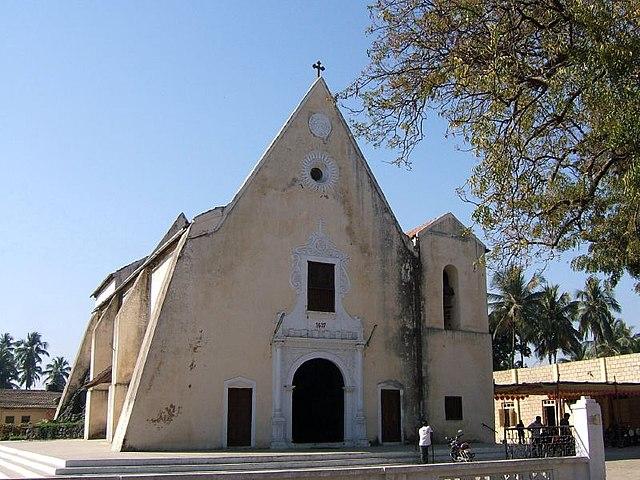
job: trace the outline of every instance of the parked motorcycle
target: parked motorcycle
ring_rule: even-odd
[[[462,430],[458,430],[456,436],[451,438],[444,437],[449,442],[450,450],[450,456],[454,462],[471,462],[475,456],[475,453],[471,452],[469,443],[460,441],[460,437],[464,434]]]

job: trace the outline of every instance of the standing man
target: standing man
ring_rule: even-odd
[[[516,426],[518,437],[519,444],[524,444],[525,442],[525,428],[521,418]]]
[[[570,415],[569,413],[565,413],[563,417],[560,421],[559,423],[561,428],[560,429],[560,435],[563,436],[568,436],[571,434],[570,425],[569,421]]]
[[[421,458],[422,463],[429,463],[429,448],[432,444],[431,436],[433,432],[433,430],[425,420],[418,432],[419,434],[419,443]]]
[[[541,421],[541,416],[536,416],[535,419],[527,428],[531,433],[532,439],[532,450],[533,456],[537,457],[541,457],[542,429],[544,426]]]
[[[569,413],[565,413],[563,417],[559,422],[560,426],[559,433],[560,435],[559,440],[563,447],[562,456],[575,456],[575,440],[572,435],[569,421],[570,415]]]

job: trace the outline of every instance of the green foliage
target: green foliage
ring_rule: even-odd
[[[511,368],[512,344],[510,336],[506,331],[503,330],[493,334],[492,350],[493,370],[496,371],[505,370]]]
[[[489,294],[489,324],[493,339],[493,356],[494,370],[524,366],[524,358],[531,355],[528,345],[532,346],[537,357],[553,363],[558,361],[558,351],[567,357],[559,361],[583,359],[640,352],[640,335],[633,335],[633,329],[621,319],[614,319],[613,314],[619,312],[620,308],[607,282],[602,283],[594,277],[587,277],[584,289],[577,292],[575,301],[568,293],[561,293],[558,285],[549,285],[540,277],[535,275],[527,282],[522,267],[510,267],[495,274],[490,285],[498,292]],[[515,362],[515,355],[520,352],[520,362]]]
[[[640,9],[637,0],[378,0],[371,8],[373,43],[369,51],[370,64],[341,96],[359,98],[364,120],[354,122],[355,131],[377,146],[384,145],[398,150],[397,164],[409,164],[411,151],[426,134],[425,121],[436,111],[449,122],[449,132],[463,136],[479,159],[460,195],[475,204],[474,219],[483,226],[494,247],[494,258],[509,263],[531,257],[544,259],[584,244],[584,253],[574,258],[573,267],[589,272],[604,272],[614,284],[625,271],[640,280]]]
[[[64,357],[59,356],[54,358],[46,367],[43,373],[46,375],[45,382],[47,390],[62,392],[65,386],[71,369],[67,361]]]
[[[629,326],[621,319],[615,319],[612,324],[612,341],[599,345],[598,349],[602,356],[608,356],[635,353],[640,352],[640,337],[633,334],[633,327]]]
[[[42,421],[35,425],[8,424],[0,425],[0,440],[43,440],[73,438],[82,438],[84,430],[84,419],[78,421],[70,422]]]
[[[496,272],[492,280],[491,285],[498,293],[488,293],[490,311],[489,318],[491,330],[495,338],[507,334],[511,340],[511,352],[509,364],[510,369],[515,367],[515,355],[518,343],[526,345],[530,334],[529,327],[535,322],[540,294],[536,289],[543,280],[540,276],[534,275],[529,281],[525,281],[524,272],[521,267],[512,267],[501,271]],[[520,347],[521,354],[524,351]]]
[[[620,312],[620,307],[617,301],[614,297],[610,285],[606,283],[602,284],[596,277],[589,277],[585,284],[585,289],[577,291],[577,297],[579,301],[578,321],[579,325],[579,330],[584,339],[590,334],[593,336],[595,352],[597,357],[598,345],[613,342],[613,322],[614,320],[612,312]]]
[[[514,368],[521,368],[525,367],[524,358],[531,356],[531,350],[526,342],[517,339],[515,347],[515,353],[520,355],[520,360],[513,359],[513,353],[512,339],[508,331],[504,330],[495,331],[491,326],[493,336],[492,347],[493,369],[495,371],[510,369],[512,365],[512,359]]]
[[[588,341],[582,341],[579,346],[570,352],[566,358],[560,360],[560,362],[577,361],[588,360],[586,359],[595,358],[592,342]]]
[[[9,389],[18,388],[14,381],[18,380],[18,373],[16,367],[14,355],[14,346],[13,337],[8,333],[3,333],[0,337],[0,388],[5,389]]]
[[[535,335],[530,336],[535,346],[536,355],[541,359],[546,357],[550,363],[555,363],[557,359],[557,354],[559,350],[564,354],[568,354],[580,348],[579,333],[573,326],[578,307],[577,302],[572,301],[568,293],[559,293],[559,285],[545,285],[540,298],[533,328]]]
[[[20,384],[25,386],[26,389],[30,389],[39,379],[43,372],[40,365],[42,362],[42,356],[50,356],[47,351],[48,343],[43,341],[40,333],[36,332],[32,332],[28,334],[26,339],[16,342],[15,355],[17,368],[19,372],[19,380]]]
[[[71,369],[67,360],[62,357],[55,357],[46,366],[46,370],[41,370],[42,356],[49,356],[47,350],[48,344],[42,340],[41,334],[37,332],[30,332],[26,339],[15,342],[12,336],[8,333],[0,334],[0,387],[5,389],[18,388],[17,381],[27,389],[31,389],[43,373],[46,375],[45,379],[46,389],[54,391],[62,391],[65,385]]]

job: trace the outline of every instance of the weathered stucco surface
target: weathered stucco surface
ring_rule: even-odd
[[[129,384],[131,380],[140,348],[148,323],[149,313],[148,276],[147,271],[143,271],[137,278],[132,287],[124,295],[122,306],[114,320],[113,343],[113,360],[111,382],[109,389],[109,400],[107,438],[111,440],[119,419]]]
[[[113,353],[113,326],[120,304],[119,296],[113,296],[97,321],[91,335],[90,378],[94,378],[111,366]],[[108,385],[100,384],[88,389],[87,396],[87,407],[85,415],[85,430],[84,435],[85,439],[101,438],[108,433],[107,419],[108,413]]]
[[[377,330],[365,354],[365,410],[369,412],[367,430],[376,434],[377,383],[389,379],[398,380],[406,387],[407,405],[415,405],[413,355],[412,291],[404,285],[401,265],[411,266],[413,255],[391,212],[373,184],[369,173],[342,124],[328,92],[320,82],[277,140],[235,203],[217,232],[189,239],[180,256],[160,316],[143,375],[145,395],[136,399],[125,438],[126,448],[143,449],[158,445],[158,439],[167,448],[213,448],[221,446],[223,386],[225,380],[239,376],[255,380],[257,393],[256,418],[256,446],[268,446],[271,438],[271,337],[277,312],[292,310],[295,294],[289,283],[292,249],[304,243],[322,218],[327,235],[348,256],[351,291],[344,299],[346,311],[362,320],[367,335],[377,323]],[[313,149],[327,151],[339,167],[338,180],[334,191],[324,194],[304,188],[299,177],[302,159]],[[309,115],[321,110],[330,116],[334,129],[326,142],[311,135],[307,125]],[[412,430],[420,413],[410,408],[405,414],[406,428]],[[161,421],[155,421],[168,407],[173,413]]]
[[[423,300],[423,340],[425,381],[428,386],[426,390],[426,410],[429,421],[441,427],[434,432],[435,438],[440,440],[460,429],[464,430],[467,437],[489,441],[494,434],[481,423],[493,427],[494,417],[489,399],[493,397],[492,376],[491,337],[489,333],[486,300],[486,278],[485,269],[480,260],[485,251],[484,245],[468,232],[452,214],[446,214],[431,223],[418,234],[423,276],[422,282]],[[451,329],[445,329],[443,306],[443,271],[448,267],[454,267],[455,281],[451,281],[454,292],[455,318]],[[445,420],[444,396],[462,396],[463,421]]]
[[[268,447],[273,440],[274,329],[279,318],[294,311],[297,299],[291,280],[294,249],[306,244],[312,233],[321,232],[347,258],[346,271],[350,287],[341,300],[347,316],[362,326],[352,348],[360,352],[352,358],[362,363],[356,386],[345,385],[348,389],[361,388],[366,439],[376,441],[379,432],[379,385],[395,385],[402,390],[403,439],[413,439],[420,419],[428,416],[439,437],[466,427],[470,438],[485,438],[480,423],[492,425],[491,356],[486,313],[485,269],[476,263],[485,248],[472,235],[460,236],[460,225],[451,214],[420,232],[414,242],[400,228],[321,78],[313,86],[231,203],[197,216],[191,224],[180,223],[172,237],[178,245],[154,259],[152,254],[130,290],[115,321],[115,357],[109,397],[109,432],[113,432],[113,448],[140,450],[219,449],[224,443],[225,382],[237,381],[254,386],[255,447]],[[315,190],[302,178],[302,163],[309,153],[321,151],[329,155],[338,169],[331,188]],[[456,330],[443,330],[442,281],[444,267],[454,265],[457,272],[458,323]],[[170,268],[158,295],[157,307],[149,306],[149,291],[157,292],[148,277],[155,267],[172,254]],[[465,417],[462,422],[444,421],[443,395],[462,395]],[[319,111],[329,118],[332,128],[329,137],[320,138],[310,133],[309,118]],[[328,330],[337,317],[326,315]],[[322,345],[317,339],[307,345]],[[360,370],[360,365],[345,368]]]

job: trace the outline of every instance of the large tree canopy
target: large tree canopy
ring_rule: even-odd
[[[545,257],[584,245],[573,266],[589,272],[605,272],[615,283],[625,271],[640,279],[640,2],[630,0],[378,0],[371,8],[373,44],[369,52],[370,64],[342,96],[359,98],[364,116],[354,123],[355,131],[377,145],[386,145],[398,150],[397,164],[409,164],[411,151],[427,132],[425,121],[434,111],[447,119],[451,133],[462,134],[479,159],[470,178],[459,194],[476,205],[473,219],[483,226],[500,260],[510,260],[533,254]]]

